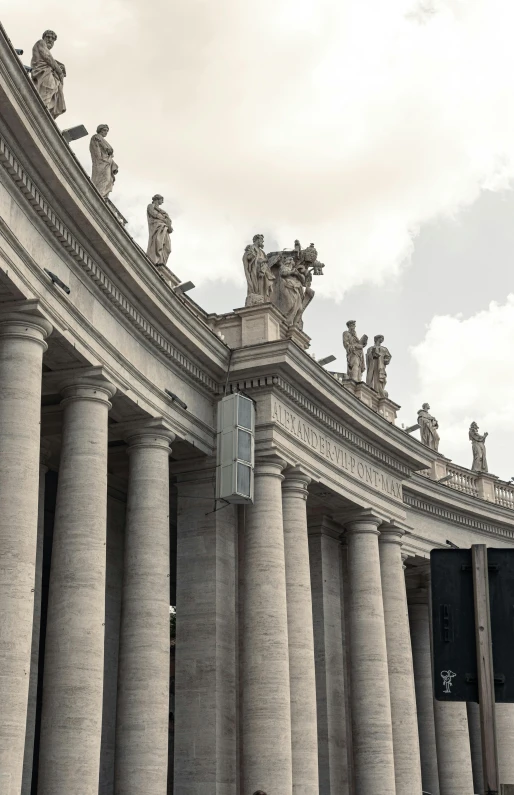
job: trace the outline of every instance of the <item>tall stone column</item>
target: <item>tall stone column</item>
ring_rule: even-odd
[[[47,346],[44,340],[51,333],[52,327],[47,321],[34,315],[21,313],[0,313],[0,605],[1,615],[0,638],[0,790],[17,794],[21,791],[30,675],[37,543],[42,358]]]
[[[293,795],[318,795],[318,757],[316,703],[316,684],[314,654],[313,621],[306,508],[307,489],[310,479],[298,469],[285,470],[282,486],[282,500],[287,606],[291,715],[292,767]]]
[[[473,780],[469,731],[466,707],[466,703],[434,701],[434,708],[439,776],[440,795],[468,795],[473,792]]]
[[[435,728],[433,689],[428,602],[428,579],[425,573],[420,575],[416,572],[409,580],[412,586],[408,592],[408,603],[414,672],[422,779],[423,789],[434,795],[440,795]]]
[[[38,516],[37,539],[35,573],[31,660],[24,757],[21,795],[30,795],[31,791],[36,719],[39,659],[42,587],[42,575],[44,528],[45,479],[48,468],[45,463],[50,455],[50,448],[41,440],[39,478]]]
[[[422,788],[419,741],[417,727],[417,717],[411,642],[407,607],[406,590],[401,548],[404,531],[393,525],[380,525],[379,546],[387,647],[394,753],[394,762],[396,786],[396,795],[421,795]]]
[[[283,462],[274,458],[255,460],[254,504],[246,507],[244,563],[244,598],[242,688],[243,696],[243,793],[253,793],[259,789],[278,795],[292,795],[291,711],[290,700],[287,604],[281,488]]]
[[[480,715],[479,705],[473,701],[466,703],[467,711],[470,741],[473,776],[474,788],[473,792],[477,795],[484,795],[484,785],[482,755],[481,740]]]
[[[495,708],[496,714],[496,721],[500,779],[500,783],[514,785],[514,704],[497,703]]]
[[[217,511],[215,500],[215,470],[212,462],[197,461],[189,463],[191,471],[182,471],[177,477],[177,560],[174,731],[174,795],[203,795],[207,793],[235,795],[238,790],[237,737],[237,680],[238,646],[236,609],[237,589],[237,505],[226,505]]]
[[[345,703],[345,680],[342,631],[341,580],[341,547],[339,539],[342,529],[327,518],[323,517],[309,524],[309,547],[311,576],[317,706],[319,795],[348,795],[347,725]]]
[[[392,795],[396,794],[389,679],[378,539],[381,520],[368,511],[364,511],[347,523],[350,590],[350,608],[349,615],[351,640],[350,657],[351,666],[353,743],[355,786],[358,795]]]
[[[169,468],[170,442],[176,437],[160,420],[132,431],[126,436],[130,458],[125,537],[124,567],[118,682],[115,767],[115,795],[165,795],[167,786],[169,704],[170,612],[170,580]]]
[[[101,376],[84,374],[71,379],[62,390],[63,426],[51,565],[44,668],[38,795],[91,795],[98,791],[102,717],[104,660],[108,413],[115,388]]]

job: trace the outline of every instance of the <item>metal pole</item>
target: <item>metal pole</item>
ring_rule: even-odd
[[[492,645],[489,594],[487,547],[483,544],[472,546],[472,560],[474,595],[476,641],[479,701],[484,779],[484,788],[486,795],[498,795],[500,789],[496,735],[494,677],[492,655]]]

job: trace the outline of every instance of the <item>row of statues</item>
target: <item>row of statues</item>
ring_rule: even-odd
[[[66,111],[63,89],[63,84],[66,73],[64,65],[55,59],[51,53],[57,37],[54,31],[47,29],[33,47],[31,63],[31,77],[41,98],[54,120]],[[92,162],[92,170],[91,179],[103,199],[107,200],[113,189],[118,170],[118,166],[114,160],[114,150],[107,140],[109,129],[108,124],[100,124],[91,139],[89,148]],[[147,254],[154,265],[166,265],[171,252],[170,236],[173,230],[170,217],[161,207],[164,200],[161,195],[156,194],[147,208],[147,216],[149,235]]]
[[[301,330],[303,326],[303,313],[312,300],[315,293],[311,286],[313,275],[323,275],[324,264],[317,260],[318,253],[313,243],[303,250],[300,243],[297,239],[293,248],[267,254],[264,250],[264,235],[255,234],[251,243],[246,246],[242,258],[247,285],[247,294],[245,306],[252,306],[265,303],[272,303],[282,312],[288,327]]]
[[[438,431],[439,426],[437,420],[430,413],[430,404],[424,403],[422,407],[418,412],[418,423],[420,430],[421,440],[424,445],[433,450],[438,451],[439,447],[440,437]],[[480,434],[477,423],[472,421],[469,430],[469,439],[471,442],[473,460],[471,470],[478,472],[488,472],[487,456],[485,442],[489,433]]]
[[[372,388],[377,391],[380,397],[389,397],[385,388],[387,380],[387,373],[386,368],[391,361],[392,357],[388,348],[383,345],[384,335],[375,335],[374,344],[367,349],[365,357],[364,350],[368,343],[368,335],[358,336],[356,330],[356,321],[351,320],[347,322],[347,329],[343,334],[343,343],[347,357],[347,377],[358,382],[362,381],[363,372],[367,370],[366,383]]]
[[[324,265],[318,261],[314,243],[304,250],[296,239],[293,249],[266,254],[264,250],[264,236],[257,233],[246,247],[243,256],[244,271],[247,283],[246,306],[268,303],[274,304],[282,313],[288,326],[299,330],[303,329],[303,313],[314,297],[312,278],[323,274]],[[368,344],[368,335],[357,336],[356,321],[350,320],[342,337],[347,359],[347,377],[358,382],[362,381],[363,373],[367,370],[366,383],[382,397],[386,399],[387,368],[392,358],[388,348],[383,345],[384,335],[375,335],[373,344],[364,352]],[[47,29],[33,47],[31,63],[31,77],[40,96],[54,120],[66,111],[63,87],[66,74],[65,66],[54,58],[51,52],[57,39],[54,31]],[[92,181],[103,199],[107,200],[112,191],[118,170],[112,146],[107,142],[108,124],[100,124],[89,142],[92,165]],[[165,266],[171,253],[170,235],[173,231],[170,215],[161,208],[164,200],[160,194],[156,194],[147,208],[148,234],[147,256],[155,266]],[[437,421],[430,413],[430,406],[426,402],[417,414],[422,444],[438,452],[440,440]],[[473,421],[469,430],[473,456],[472,471],[489,472],[485,444],[488,434],[479,434],[477,423]]]

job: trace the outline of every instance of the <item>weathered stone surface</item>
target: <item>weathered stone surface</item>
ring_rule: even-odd
[[[90,152],[92,160],[92,173],[91,178],[93,183],[99,192],[103,199],[107,199],[113,188],[116,176],[118,172],[118,167],[113,158],[114,151],[105,138],[110,129],[107,124],[102,124],[97,127],[97,133],[91,137],[90,144]]]
[[[366,382],[372,388],[379,393],[380,397],[388,398],[388,394],[385,388],[387,380],[387,373],[386,368],[389,364],[392,358],[388,349],[382,345],[384,338],[381,334],[374,337],[374,345],[369,347],[366,354],[367,375]]]
[[[0,606],[0,782],[7,792],[21,792],[32,647],[38,518],[42,356],[46,346],[45,339],[51,331],[51,324],[40,318],[22,312],[0,314]]]
[[[364,512],[360,516],[347,523],[348,565],[350,584],[349,622],[351,639],[350,656],[354,770],[356,791],[361,795],[396,795],[391,709],[384,614],[377,527],[380,521]]]
[[[368,339],[367,335],[363,335],[360,339],[357,335],[356,330],[356,321],[351,320],[347,322],[347,331],[343,332],[343,342],[347,355],[347,376],[357,382],[361,382],[363,373],[366,369],[363,351],[367,344]]]
[[[77,378],[64,388],[62,405],[64,409],[62,444],[53,542],[44,667],[44,697],[42,715],[38,795],[90,795],[98,789],[101,745],[104,668],[107,478],[108,411],[115,388],[103,379]]]
[[[147,206],[147,215],[149,234],[149,239],[147,251],[147,255],[155,265],[166,265],[171,252],[171,246],[170,235],[173,231],[171,219],[168,214],[161,207],[164,200],[161,195],[157,194],[152,198],[152,203]]]
[[[418,412],[418,423],[420,426],[420,430],[421,440],[423,444],[431,449],[438,451],[440,439],[438,432],[438,428],[439,426],[437,420],[429,413],[430,409],[430,405],[428,403],[424,403],[422,407]]]
[[[31,77],[42,100],[54,119],[66,111],[63,89],[63,83],[66,73],[64,65],[54,59],[50,51],[53,47],[57,37],[54,31],[48,30],[43,33],[42,38],[36,42],[32,50],[31,69]]]
[[[472,470],[474,471],[488,473],[488,468],[487,457],[485,443],[488,436],[487,432],[482,435],[478,433],[478,426],[476,422],[472,422],[469,431],[469,438],[471,442],[473,455]]]
[[[292,766],[293,795],[318,795],[318,754],[316,704],[316,684],[314,660],[313,619],[309,561],[309,544],[308,540],[306,506],[310,478],[296,468],[285,470],[282,488],[282,507],[283,517],[287,607],[291,713]]]
[[[166,791],[168,758],[169,685],[169,616],[170,600],[169,577],[169,467],[170,443],[175,437],[162,423],[149,423],[131,431],[127,436],[130,461],[125,538],[124,574],[120,639],[115,766],[115,795],[138,795],[143,791],[148,795],[161,795]]]
[[[291,711],[290,696],[287,604],[281,488],[283,462],[275,459],[256,461],[254,504],[246,507],[244,563],[244,610],[242,686],[243,690],[242,747],[243,792],[253,792],[260,787],[277,795],[291,795],[292,787]]]

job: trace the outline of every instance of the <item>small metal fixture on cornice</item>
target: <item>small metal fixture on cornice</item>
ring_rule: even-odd
[[[452,480],[453,478],[453,474],[449,474],[437,480],[437,483],[446,483]]]
[[[53,284],[55,284],[62,289],[65,293],[69,295],[71,291],[69,287],[55,274],[44,267],[44,270],[50,278]]]
[[[88,135],[88,131],[83,124],[68,128],[62,131],[62,136],[68,144],[72,141],[77,140],[84,137]]]
[[[453,549],[460,549],[459,547],[452,542],[448,540],[445,541],[446,545],[447,545]]]
[[[167,389],[164,389],[165,393],[171,398],[173,402],[177,403],[182,409],[187,410],[187,404],[183,401],[174,393]]]
[[[329,355],[325,357],[320,359],[319,359],[317,363],[322,366],[324,366],[336,360],[338,358],[337,357],[333,355]]]
[[[184,293],[191,290],[195,288],[195,284],[191,281],[186,281],[175,286],[173,290],[178,291]]]
[[[411,433],[420,428],[420,425],[417,423],[404,429],[406,433]]]
[[[18,56],[24,55],[22,54],[24,53],[23,49],[17,48],[15,48],[15,51]],[[24,64],[23,66],[24,68],[27,72],[31,72],[33,68]]]

